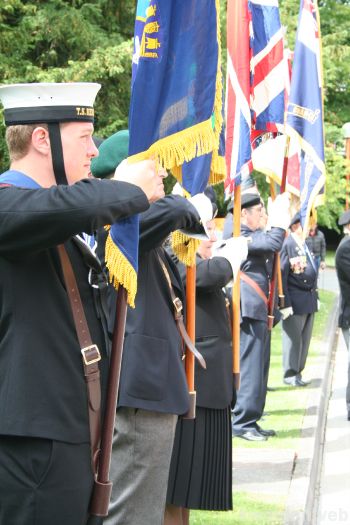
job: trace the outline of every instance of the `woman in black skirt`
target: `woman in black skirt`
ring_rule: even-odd
[[[198,251],[196,262],[196,346],[203,356],[207,366],[206,370],[196,367],[195,372],[195,388],[197,393],[196,416],[195,420],[179,419],[177,426],[169,477],[166,509],[164,525],[185,525],[189,523],[189,509],[216,510],[232,510],[232,450],[231,403],[233,392],[232,359],[232,343],[229,314],[223,289],[233,278],[247,253],[246,239],[237,238],[225,241],[225,245],[218,249],[212,258],[213,241],[202,241]],[[185,283],[186,269],[182,264],[178,263],[180,273]],[[209,229],[215,228],[213,220]]]

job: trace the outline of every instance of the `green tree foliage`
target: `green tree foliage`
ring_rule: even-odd
[[[127,126],[130,91],[132,41],[135,11],[135,0],[91,0],[87,2],[83,0],[39,0],[33,1],[8,0],[0,3],[0,83],[33,82],[89,81],[102,83],[102,88],[98,96],[96,108],[96,134],[106,136]],[[4,127],[1,123],[0,134],[0,168],[6,169],[8,162],[4,138]]]
[[[0,3],[0,83],[47,81],[92,81],[102,83],[102,88],[97,98],[95,134],[103,137],[127,126],[130,91],[132,40],[136,0],[7,0]],[[336,218],[344,206],[345,184],[345,166],[342,154],[343,144],[341,126],[350,119],[350,34],[348,27],[350,8],[349,0],[319,0],[323,46],[325,93],[325,114],[327,181],[325,206],[319,207],[319,222],[328,227],[336,227]],[[292,50],[294,47],[300,0],[280,0],[281,19],[286,29],[287,44]],[[226,13],[227,0],[221,0],[221,20],[223,51],[223,67],[225,71]],[[5,169],[8,165],[4,136],[4,126],[0,123],[0,168]],[[268,187],[262,175],[254,174],[264,197],[268,195]],[[218,190],[220,212],[225,212],[222,184]],[[169,178],[167,185],[170,189],[174,182]]]

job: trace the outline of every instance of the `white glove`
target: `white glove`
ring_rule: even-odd
[[[273,202],[270,197],[268,200],[268,205],[267,209],[268,215],[268,228],[277,227],[287,230],[289,226],[291,221],[291,217],[289,207],[290,198],[289,193],[286,192],[277,196]]]
[[[184,195],[184,191],[182,186],[177,182],[176,183],[173,188],[171,193],[173,194],[171,195],[178,195],[183,197]]]
[[[231,265],[234,279],[235,281],[242,262],[247,258],[248,252],[248,238],[241,236],[239,237],[235,237],[225,240],[225,243],[220,246],[214,253],[213,256],[217,256],[226,258]]]
[[[213,205],[210,199],[203,193],[199,193],[188,199],[188,200],[194,207],[198,213],[200,218],[200,222],[204,228],[205,234],[201,233],[192,233],[185,230],[181,230],[182,232],[191,237],[203,240],[207,240],[212,237],[207,229],[207,223],[212,220],[213,216]]]
[[[293,309],[290,305],[290,307],[285,307],[287,308],[280,309],[280,312],[282,316],[282,319],[285,320],[290,316],[294,314]]]

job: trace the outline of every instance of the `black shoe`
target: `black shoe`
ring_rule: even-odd
[[[257,425],[258,432],[264,436],[268,437],[277,436],[276,431],[271,429],[268,430],[268,429],[261,428],[261,426],[257,424],[256,427]]]
[[[260,433],[257,429],[253,428],[245,431],[234,431],[233,429],[233,436],[235,437],[239,437],[246,440],[251,441],[265,441],[267,440],[267,436]]]
[[[348,411],[347,420],[350,421],[350,411]]]

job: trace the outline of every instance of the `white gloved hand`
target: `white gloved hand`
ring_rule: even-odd
[[[234,279],[235,280],[237,276],[238,272],[243,261],[247,258],[248,252],[248,238],[241,236],[239,237],[235,237],[228,239],[214,252],[213,256],[217,256],[226,258],[231,265]]]
[[[177,182],[176,183],[173,188],[171,194],[174,195],[178,195],[182,197],[184,196],[184,191],[182,186]]]
[[[277,196],[273,202],[270,197],[268,200],[267,214],[268,212],[268,229],[274,227],[278,227],[287,230],[290,224],[291,220],[290,209],[289,210],[290,198],[289,193],[285,192]]]
[[[280,312],[282,316],[282,319],[285,320],[290,316],[294,314],[292,306],[280,309]]]
[[[200,222],[203,227],[205,234],[201,233],[192,233],[184,230],[180,230],[187,235],[193,238],[197,238],[203,240],[207,240],[212,237],[207,228],[207,223],[212,220],[213,216],[213,205],[210,199],[203,193],[199,193],[188,199],[188,200],[196,210],[200,218]]]

